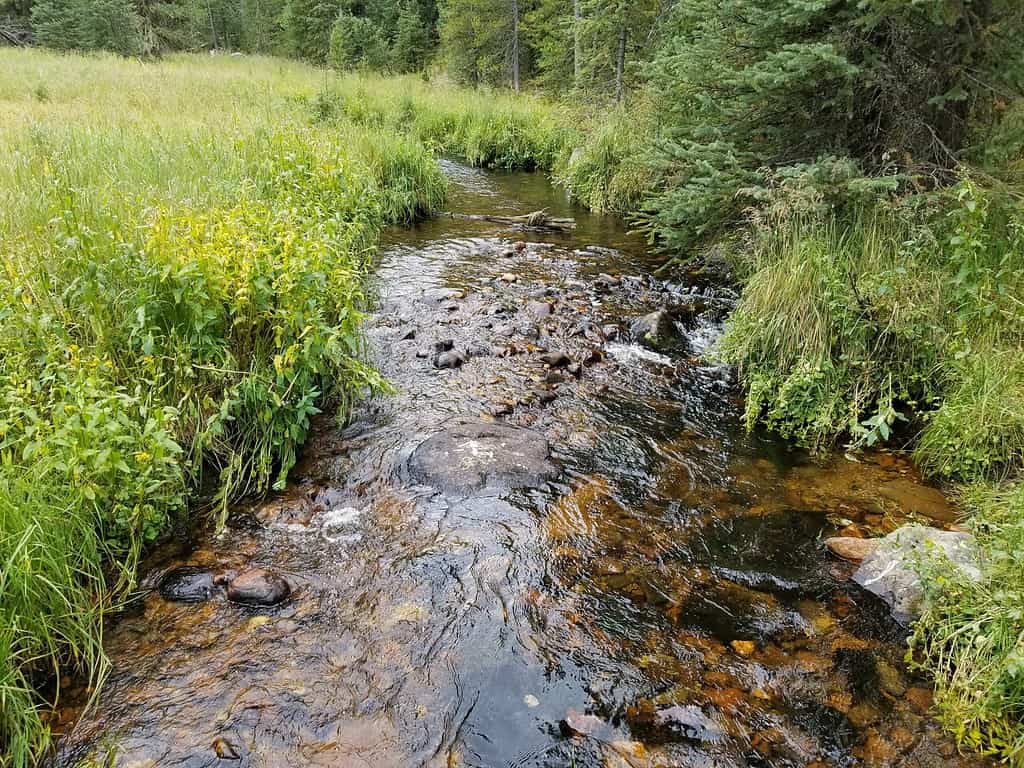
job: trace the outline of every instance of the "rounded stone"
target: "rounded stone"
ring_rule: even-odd
[[[159,594],[166,600],[176,602],[194,603],[203,602],[211,598],[215,589],[215,579],[211,572],[203,568],[192,566],[180,566],[167,571],[160,580],[158,587]]]
[[[557,471],[550,459],[550,450],[547,440],[536,432],[526,429],[480,422],[465,422],[453,425],[427,439],[414,450],[408,464],[410,473],[415,480],[442,490],[468,492],[489,488],[505,489],[537,486],[554,477]]]
[[[277,574],[263,569],[251,569],[240,574],[230,581],[227,588],[228,599],[233,602],[246,605],[269,606],[278,604],[287,598],[291,592],[291,588],[287,581]]]

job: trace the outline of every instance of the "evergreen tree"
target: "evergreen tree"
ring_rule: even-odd
[[[343,70],[361,68],[380,70],[386,68],[388,58],[386,41],[379,26],[371,18],[355,16],[347,12],[343,12],[336,21],[332,30],[330,42],[330,63],[335,67]]]
[[[396,33],[391,55],[392,65],[395,70],[403,73],[416,71],[424,67],[431,47],[430,33],[416,0],[406,0],[402,3],[397,22]]]
[[[557,92],[572,89],[576,82],[576,69],[582,62],[577,63],[575,45],[577,34],[574,8],[581,0],[539,0],[536,6],[527,16],[525,35],[535,55],[534,64],[537,83],[546,89]]]
[[[519,27],[522,17],[522,9],[518,0],[446,0],[440,10],[441,41],[450,74],[458,81],[470,84],[513,84],[524,69],[526,57],[522,47],[523,35]]]
[[[984,113],[999,99],[1019,94],[1024,72],[1020,41],[1024,28],[1024,5],[1017,0],[974,2],[863,0],[857,3],[797,0],[688,0],[675,7],[664,45],[651,68],[652,85],[665,137],[654,159],[661,172],[665,191],[653,201],[648,226],[669,245],[681,250],[734,218],[742,204],[736,192],[762,183],[765,167],[776,174],[833,177],[835,169],[852,165],[817,160],[826,156],[849,157],[872,174],[952,167],[964,145],[969,116]]]
[[[289,0],[284,14],[283,23],[290,53],[300,58],[316,63],[324,63],[327,59],[330,48],[330,40],[333,26],[338,18],[341,7],[339,0]]]
[[[65,50],[73,49],[94,50],[104,49],[127,55],[137,55],[143,52],[143,40],[141,32],[141,20],[131,0],[38,0],[31,10],[31,20],[37,42],[44,46]]]

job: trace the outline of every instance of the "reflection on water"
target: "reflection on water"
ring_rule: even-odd
[[[218,572],[265,567],[288,578],[293,596],[275,608],[248,609],[217,596],[202,604],[173,603],[146,591],[108,635],[114,670],[99,702],[61,742],[55,763],[69,767],[88,754],[109,754],[118,766],[391,766],[743,766],[966,765],[926,715],[931,693],[902,668],[902,638],[877,604],[846,582],[850,567],[827,557],[819,540],[839,529],[856,536],[889,529],[906,516],[904,498],[921,491],[914,468],[887,454],[815,465],[772,439],[744,434],[739,425],[740,402],[728,369],[701,360],[734,296],[724,287],[671,283],[650,277],[651,256],[616,220],[577,211],[539,175],[485,173],[445,161],[453,186],[453,211],[518,214],[541,208],[580,220],[574,235],[522,232],[474,221],[439,219],[391,234],[381,259],[370,339],[378,365],[395,385],[397,394],[368,403],[346,429],[322,421],[286,494],[238,512],[223,538],[203,531],[152,558],[148,587],[169,567],[186,564]],[[548,441],[562,472],[555,483],[508,492],[442,493],[413,481],[406,467],[414,448],[455,419],[498,420]],[[672,308],[691,354],[663,354],[640,348],[628,338],[629,321],[660,307]],[[448,341],[468,359],[457,369],[435,369],[433,344]],[[579,367],[543,364],[543,351],[564,351]],[[60,718],[66,728],[79,712],[71,707]]]

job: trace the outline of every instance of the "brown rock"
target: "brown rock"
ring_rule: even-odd
[[[213,742],[211,746],[217,757],[222,760],[236,761],[241,759],[238,750],[228,741],[222,737],[218,737]]]
[[[870,766],[890,766],[895,758],[897,753],[892,744],[887,741],[875,733],[870,733],[858,750],[866,763]]]
[[[933,693],[930,689],[918,687],[907,689],[905,696],[906,700],[916,712],[923,714],[927,713],[931,709],[933,702]]]
[[[756,645],[753,641],[735,640],[729,643],[733,650],[740,656],[747,658],[753,655],[756,650]]]
[[[946,523],[955,522],[957,518],[956,512],[942,493],[936,489],[901,478],[885,484],[879,488],[879,495],[898,504],[907,513],[916,513],[937,521]]]
[[[250,569],[232,579],[227,588],[228,599],[239,604],[266,606],[275,605],[281,602],[291,594],[291,588],[287,581],[277,574],[263,569]]]
[[[888,736],[893,745],[902,752],[906,752],[913,747],[916,742],[917,738],[913,732],[906,728],[898,726],[891,730]]]
[[[841,558],[854,562],[860,562],[879,546],[879,541],[875,539],[868,539],[845,536],[826,538],[825,544],[829,551]]]

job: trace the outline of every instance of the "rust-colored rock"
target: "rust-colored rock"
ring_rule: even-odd
[[[913,709],[920,714],[925,714],[931,709],[933,702],[933,693],[930,689],[919,687],[915,687],[907,690],[905,696],[906,699]]]
[[[855,562],[859,562],[876,550],[880,542],[876,539],[868,539],[845,536],[827,538],[824,543],[830,552],[843,559]]]

